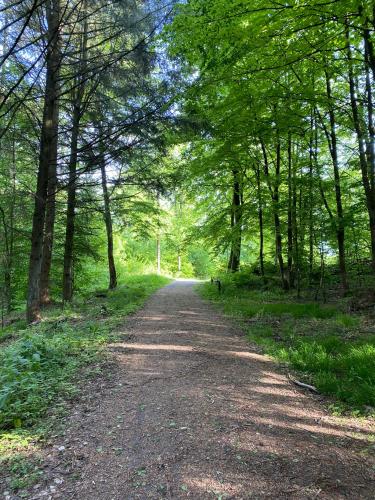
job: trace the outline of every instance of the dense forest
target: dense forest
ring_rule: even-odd
[[[108,260],[109,288],[116,288],[116,256],[128,269],[159,268],[188,275],[208,276],[226,268],[234,273],[246,265],[261,276],[279,274],[284,289],[311,289],[317,294],[328,283],[339,287],[344,295],[371,284],[375,260],[375,142],[373,101],[375,62],[373,35],[374,17],[372,2],[346,1],[296,3],[254,2],[250,7],[243,2],[196,1],[175,7],[154,2],[119,2],[114,3],[82,2],[2,2],[1,114],[1,282],[3,314],[26,302],[29,323],[40,318],[40,307],[54,299],[68,301],[86,284],[103,278],[104,258]],[[158,263],[156,247],[164,246]]]
[[[76,291],[97,286],[104,275],[107,259],[109,289],[117,288],[116,256],[129,269],[156,268],[156,246],[163,247],[164,270],[194,274],[194,262],[200,274],[209,256],[193,245],[184,254],[190,261],[176,255],[185,235],[176,233],[176,227],[181,227],[183,198],[177,189],[178,176],[169,154],[172,144],[169,135],[175,118],[170,108],[177,91],[176,69],[163,58],[163,44],[156,38],[171,14],[171,7],[154,2],[100,2],[3,2],[1,12],[2,27],[1,118],[1,287],[3,315],[27,303],[27,320],[32,323],[40,318],[40,309],[54,300],[69,302]]]
[[[284,6],[278,2],[197,2],[181,7],[178,16],[166,31],[171,53],[181,59],[186,76],[192,81],[183,109],[198,131],[185,150],[186,168],[194,180],[207,218],[202,229],[205,235],[229,250],[228,269],[234,272],[239,270],[243,246],[243,264],[256,262],[258,273],[265,277],[270,266],[277,265],[284,289],[306,287],[324,279],[324,266],[334,265],[343,294],[363,283],[361,276],[371,277],[375,266],[374,185],[375,150],[374,145],[374,10],[371,2],[345,1],[287,2]]]
[[[370,0],[181,0],[0,0],[0,364],[0,429],[21,429],[36,425],[52,401],[75,394],[72,378],[82,366],[96,362],[126,315],[138,309],[153,292],[175,278],[207,280],[197,291],[246,325],[250,338],[268,353],[304,373],[306,387],[338,399],[340,409],[373,416],[375,401],[375,345],[373,325],[375,298],[375,3]]]

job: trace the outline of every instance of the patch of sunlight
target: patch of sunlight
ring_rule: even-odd
[[[139,314],[138,319],[139,319],[147,321],[165,321],[167,320],[176,317],[173,315],[168,315],[150,316],[140,316]]]
[[[237,357],[251,359],[269,363],[272,362],[272,359],[266,356],[258,354],[253,352],[241,351],[227,351],[227,354],[230,355]]]
[[[0,435],[0,455],[1,459],[4,459],[11,455],[15,452],[26,451],[32,452],[37,450],[38,448],[34,443],[41,437],[37,434],[33,434],[27,431],[23,430],[17,430],[9,432],[2,432]]]
[[[186,346],[177,345],[163,344],[162,345],[158,344],[129,344],[125,343],[120,345],[128,349],[134,350],[138,350],[167,351],[190,352],[194,351],[192,347]]]
[[[291,390],[287,389],[283,389],[283,390],[280,394],[280,387],[278,386],[274,387],[267,386],[269,387],[256,387],[252,388],[253,391],[257,393],[268,395],[274,395],[276,396],[296,398],[300,395],[297,393]]]
[[[210,493],[216,495],[216,498],[226,498],[227,495],[232,498],[236,497],[241,494],[242,487],[232,484],[234,483],[225,482],[223,477],[219,479],[209,476],[209,477],[200,479],[196,478],[185,478],[184,482],[187,486],[187,491],[191,490],[193,492],[198,494],[196,490],[199,490],[202,496],[206,493]]]
[[[284,375],[280,375],[272,372],[265,371],[261,372],[266,376],[273,379],[277,379],[281,381],[285,381],[285,377]]]
[[[317,424],[309,424],[302,421],[285,422],[277,420],[273,418],[255,417],[254,420],[257,424],[264,425],[268,427],[275,427],[285,429],[293,430],[293,432],[301,430],[306,431],[316,436],[320,434],[323,435],[330,435],[340,437],[347,437],[347,432],[343,429],[337,429],[329,426],[327,427]]]

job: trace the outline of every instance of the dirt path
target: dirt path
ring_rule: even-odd
[[[375,499],[374,469],[369,446],[363,440],[367,428],[353,429],[350,422],[335,421],[322,410],[319,402],[295,389],[280,372],[274,363],[251,348],[236,328],[195,294],[192,282],[178,281],[155,294],[143,309],[124,326],[127,340],[112,347],[116,361],[116,373],[110,388],[92,395],[90,404],[78,406],[70,419],[64,449],[60,446],[61,459],[73,474],[58,473],[51,490],[53,498],[88,500],[103,499],[125,500],[170,498],[215,499],[282,499]]]

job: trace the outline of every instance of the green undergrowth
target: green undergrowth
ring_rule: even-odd
[[[307,382],[316,386],[319,392],[335,398],[337,402],[332,406],[339,412],[350,410],[353,414],[375,414],[375,331],[372,320],[364,316],[346,314],[337,306],[301,302],[291,295],[279,290],[255,289],[247,284],[243,276],[240,278],[224,277],[222,281],[222,290],[220,294],[215,284],[205,283],[197,289],[203,297],[214,302],[229,316],[238,319],[251,341],[255,342],[263,348],[264,352],[287,364],[298,372],[299,377]]]

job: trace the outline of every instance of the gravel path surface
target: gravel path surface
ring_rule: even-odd
[[[64,446],[58,452],[70,473],[56,473],[52,489],[47,490],[52,498],[88,500],[103,499],[231,499],[375,499],[375,491],[373,451],[365,439],[369,424],[335,419],[326,413],[318,399],[293,387],[275,363],[248,344],[237,328],[194,293],[194,282],[177,281],[156,293],[140,311],[124,325],[124,340],[111,347],[115,361],[111,385],[90,395],[88,402],[79,404],[70,418]]]

